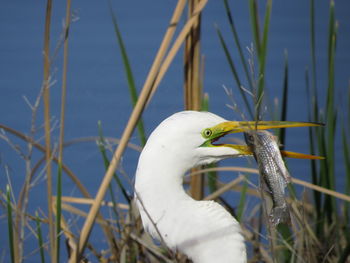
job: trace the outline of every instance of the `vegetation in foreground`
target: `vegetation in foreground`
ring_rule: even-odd
[[[117,20],[111,6],[111,17],[114,27],[134,108],[121,139],[105,138],[100,124],[98,137],[86,139],[97,143],[106,169],[105,177],[96,197],[92,196],[64,162],[63,149],[68,145],[64,138],[66,84],[71,3],[67,0],[67,11],[62,42],[63,56],[63,67],[60,130],[58,142],[54,142],[51,135],[52,126],[50,108],[51,65],[53,56],[50,52],[50,27],[52,7],[48,0],[44,38],[44,67],[43,86],[32,108],[32,128],[28,135],[0,123],[1,137],[25,161],[26,173],[21,190],[17,197],[12,190],[9,172],[4,168],[7,186],[2,186],[0,202],[4,217],[8,224],[8,247],[2,261],[21,262],[34,257],[41,262],[67,262],[66,256],[83,260],[106,262],[187,262],[186,257],[172,252],[161,244],[157,247],[144,231],[127,186],[121,169],[116,170],[126,146],[138,151],[143,147],[127,144],[132,132],[136,127],[142,145],[146,139],[141,114],[146,104],[152,97],[168,68],[181,46],[185,45],[185,109],[208,110],[208,95],[203,94],[203,64],[200,51],[200,38],[201,12],[208,1],[202,0],[185,1],[179,0],[170,21],[171,26],[167,30],[151,69],[139,95],[136,90],[134,78]],[[337,30],[334,8],[334,1],[330,1],[328,36],[328,78],[327,99],[325,103],[319,101],[316,70],[315,7],[314,0],[310,0],[310,67],[304,74],[309,103],[308,113],[310,121],[327,123],[325,129],[310,129],[310,153],[325,156],[326,160],[322,162],[311,161],[310,183],[295,179],[290,187],[290,197],[288,201],[292,212],[293,222],[291,226],[279,225],[276,229],[267,224],[264,202],[258,202],[254,208],[247,210],[249,197],[260,198],[255,185],[250,182],[250,174],[257,174],[257,170],[247,167],[202,167],[192,171],[187,183],[192,196],[197,199],[214,199],[226,206],[241,222],[250,252],[249,262],[349,262],[350,246],[349,216],[350,186],[349,126],[341,121],[350,117],[350,112],[340,112],[335,103],[335,62]],[[265,92],[265,75],[269,28],[273,0],[266,0],[264,18],[261,22],[258,15],[258,0],[249,0],[253,45],[249,48],[250,58],[245,57],[234,22],[234,16],[227,0],[222,0],[232,35],[224,36],[217,27],[217,35],[237,86],[235,93],[241,94],[250,119],[259,120],[262,107],[270,104]],[[346,175],[346,194],[338,193],[335,188],[335,154],[334,137],[341,134]],[[31,204],[30,192],[35,190],[35,182],[44,176],[47,183],[47,207],[40,208],[34,214],[29,212]],[[286,55],[284,73],[283,93],[279,109],[273,109],[276,119],[285,120],[288,102],[288,59]],[[35,119],[42,101],[44,105],[44,145],[35,141],[37,129]],[[73,196],[62,196],[62,176],[68,176],[81,192]],[[222,183],[217,175],[218,170],[239,173],[238,178],[226,184]],[[238,206],[227,201],[221,196],[228,191],[240,191],[240,200]],[[28,255],[24,252],[28,235],[34,236],[38,248]],[[189,12],[185,25],[178,29],[180,33],[175,37],[177,22],[185,15],[186,5]],[[107,247],[102,249],[95,244],[93,235],[102,236]],[[32,156],[38,152],[44,155],[40,161],[34,163]],[[295,192],[295,185],[301,185],[307,189],[304,193]],[[244,76],[237,76],[237,64],[245,72]],[[233,38],[235,46],[229,46],[224,38]],[[239,61],[233,61],[233,53],[238,53]],[[22,140],[21,149],[13,140]],[[90,205],[90,211],[82,209],[82,205]],[[283,144],[284,134],[280,131],[279,136]],[[95,224],[95,231],[91,234],[91,228]],[[113,154],[114,144],[119,144]],[[204,195],[206,188],[210,195]]]

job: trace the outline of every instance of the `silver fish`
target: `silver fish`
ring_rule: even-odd
[[[285,199],[285,189],[287,185],[291,180],[290,176],[283,161],[277,140],[274,135],[267,131],[259,131],[253,130],[251,131],[244,132],[245,140],[247,144],[251,149],[257,162],[259,168],[259,172],[265,184],[272,199],[273,205],[272,209],[269,215],[270,222],[275,226],[281,223],[290,223],[290,218],[289,209]]]

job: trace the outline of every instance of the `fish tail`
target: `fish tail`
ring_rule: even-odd
[[[276,226],[281,223],[290,224],[291,220],[288,206],[285,204],[286,205],[273,207],[271,212],[269,216],[270,222],[275,226]]]

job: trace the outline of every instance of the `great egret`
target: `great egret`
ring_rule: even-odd
[[[306,126],[300,123],[286,122],[230,122],[214,114],[207,112],[184,111],[175,114],[163,121],[151,134],[139,158],[135,182],[135,197],[145,230],[155,238],[163,240],[169,248],[175,251],[180,251],[185,254],[195,262],[204,263],[223,262],[246,262],[247,260],[245,244],[238,221],[220,205],[213,201],[196,201],[187,195],[183,187],[183,176],[190,168],[218,161],[225,158],[253,154],[244,146],[225,144],[212,144],[227,133],[240,132],[250,128],[259,129]]]

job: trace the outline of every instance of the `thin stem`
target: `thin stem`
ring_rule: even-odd
[[[53,218],[52,199],[52,175],[51,154],[50,115],[50,90],[49,92],[50,84],[50,69],[51,65],[50,56],[50,30],[52,7],[52,0],[47,0],[46,13],[45,23],[44,42],[44,70],[43,83],[44,89],[43,93],[44,101],[44,110],[45,142],[46,165],[47,185],[48,207],[49,231],[50,246],[52,258],[53,262],[56,262],[55,253],[54,222]]]

